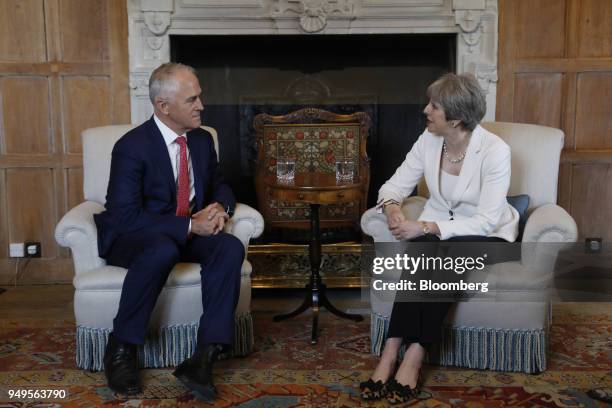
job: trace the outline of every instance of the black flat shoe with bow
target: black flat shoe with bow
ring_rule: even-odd
[[[380,400],[386,396],[386,387],[387,383],[384,383],[380,380],[374,382],[371,378],[364,382],[361,382],[359,386],[361,398],[368,401],[375,400]]]
[[[417,399],[419,394],[418,383],[416,388],[411,388],[407,385],[403,385],[396,381],[394,377],[387,382],[387,387],[386,394],[387,402],[391,405],[395,405],[402,404],[414,399]]]

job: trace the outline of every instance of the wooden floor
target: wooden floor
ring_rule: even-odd
[[[74,320],[73,307],[73,297],[74,289],[72,285],[34,285],[32,286],[15,286],[17,287],[6,286],[2,288],[7,290],[0,295],[0,316],[5,319],[9,319],[14,320],[26,318],[45,318],[61,320]]]
[[[7,290],[0,295],[0,316],[5,319],[45,318],[61,320],[74,320],[73,305],[73,299],[74,289],[72,285],[30,285],[32,286],[2,287]],[[277,312],[281,313],[290,311],[300,305],[305,295],[305,291],[277,289],[273,290],[253,290],[251,307],[254,312]],[[341,309],[356,313],[366,313],[369,309],[368,303],[361,301],[361,291],[357,289],[335,289],[329,291],[329,296],[333,304]]]

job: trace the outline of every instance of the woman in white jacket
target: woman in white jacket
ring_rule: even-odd
[[[415,143],[396,173],[379,189],[378,208],[385,213],[390,231],[397,239],[423,242],[454,241],[480,242],[484,241],[513,242],[518,234],[519,213],[507,203],[506,198],[510,183],[510,147],[498,137],[479,126],[487,108],[484,94],[473,75],[446,74],[430,85],[427,90],[429,102],[423,111],[427,117],[427,128]],[[381,358],[371,378],[360,385],[362,398],[371,400],[386,397],[389,403],[402,403],[416,396],[420,369],[427,348],[440,340],[442,323],[452,302],[402,302],[396,301],[391,315],[387,338]],[[410,195],[423,176],[431,194],[418,220],[407,220],[400,209],[401,200]],[[398,352],[402,344],[406,344],[406,353],[395,373]]]

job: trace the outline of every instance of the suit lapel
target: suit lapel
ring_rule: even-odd
[[[200,209],[203,207],[204,195],[201,169],[204,164],[205,159],[200,154],[200,141],[197,140],[198,136],[195,131],[189,131],[187,134],[187,144],[188,146],[192,164],[192,168],[194,179],[194,186],[196,202],[196,209]]]
[[[173,199],[176,200],[176,182],[174,178],[174,174],[167,147],[163,137],[159,129],[155,123],[152,117],[148,122],[149,130],[147,133],[149,135],[151,142],[151,150],[152,150],[155,162],[159,164],[159,169],[162,175],[171,190]]]
[[[483,135],[482,134],[482,128],[478,125],[473,131],[466,153],[456,186],[451,196],[452,198],[451,203],[453,207],[460,201],[474,175],[476,170],[480,168],[482,159],[481,152]]]

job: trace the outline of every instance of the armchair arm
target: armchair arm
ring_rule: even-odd
[[[234,214],[226,225],[224,231],[233,235],[240,239],[246,249],[248,249],[249,239],[258,237],[262,234],[264,227],[264,221],[262,215],[256,210],[245,204],[237,203],[234,212]]]
[[[99,203],[91,201],[86,201],[73,208],[62,217],[55,230],[55,237],[58,244],[71,249],[75,271],[75,275],[102,266],[106,264],[105,260],[98,256],[97,230],[93,219],[93,215],[104,210],[104,207]]]
[[[527,219],[522,241],[521,260],[522,265],[531,271],[531,275],[540,275],[544,278],[549,279],[554,270],[559,250],[577,241],[577,225],[571,216],[562,208],[555,204],[545,204],[535,209]]]
[[[522,242],[576,242],[578,233],[576,222],[564,209],[555,204],[545,204],[535,209],[528,218],[526,224],[523,235]]]
[[[363,232],[373,238],[374,242],[398,242],[391,233],[387,225],[386,216],[376,211],[376,208],[370,208],[361,216],[361,227]]]
[[[361,227],[363,232],[368,235],[372,236],[375,242],[396,242],[387,225],[386,216],[377,212],[375,208],[370,208],[361,216]],[[424,208],[427,199],[423,197],[417,196],[413,196],[404,200],[402,204],[402,211],[407,219],[417,220]]]

